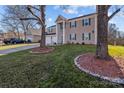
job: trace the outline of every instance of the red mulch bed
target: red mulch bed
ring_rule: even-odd
[[[83,68],[90,71],[90,72],[101,75],[102,76],[110,77],[115,78],[124,78],[124,58],[120,57],[114,57],[110,59],[112,60],[108,61],[102,60],[96,58],[94,54],[90,53],[86,53],[88,54],[84,54],[80,56],[77,60],[78,64]]]
[[[50,47],[46,47],[40,48],[42,47],[36,47],[38,48],[33,48],[31,51],[31,53],[44,53],[42,54],[47,53],[51,52],[55,49]]]

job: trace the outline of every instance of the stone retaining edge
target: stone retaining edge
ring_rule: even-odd
[[[124,79],[119,78],[115,78],[104,76],[97,74],[94,73],[81,67],[79,63],[78,65],[78,61],[77,61],[80,56],[83,56],[81,55],[77,56],[74,60],[74,63],[80,70],[89,74],[93,76],[98,77],[102,79],[110,81],[115,83],[124,84]]]

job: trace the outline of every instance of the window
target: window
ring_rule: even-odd
[[[76,40],[76,34],[72,33],[71,35],[70,33],[70,40]]]
[[[89,33],[89,40],[91,40],[91,33]]]
[[[48,32],[51,32],[51,28],[48,28]]]
[[[84,32],[82,35],[82,40],[84,40]]]
[[[91,18],[87,19],[83,19],[82,22],[82,26],[87,26],[91,25]]]
[[[60,28],[62,31],[63,27],[63,24],[61,22],[60,24]]]
[[[70,22],[70,29],[72,27],[76,27],[76,21],[72,21],[74,22]]]
[[[51,31],[52,33],[53,29],[51,26]]]
[[[84,19],[84,25],[87,26],[88,26],[89,22],[89,20],[88,19]]]
[[[85,37],[84,35],[85,40],[89,40],[89,33],[85,33]]]
[[[49,32],[52,32],[54,29],[54,27],[50,27],[46,30]]]

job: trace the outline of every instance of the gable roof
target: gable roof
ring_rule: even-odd
[[[59,15],[56,20],[55,22],[63,20],[66,20],[66,18],[61,15]]]
[[[89,16],[91,16],[96,14],[98,13],[92,13],[90,14],[89,14],[77,17],[68,19],[68,20],[72,20],[84,17]]]
[[[61,15],[58,16],[55,22],[57,22],[63,20],[74,20],[80,18],[90,16],[98,14],[96,13],[92,13],[90,14],[89,14],[81,16],[68,19],[64,17]]]
[[[52,25],[52,26],[47,27],[47,29],[50,28],[56,27],[56,25]]]

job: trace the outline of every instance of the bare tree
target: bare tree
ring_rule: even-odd
[[[31,13],[32,17],[24,17],[19,19],[22,20],[36,20],[41,26],[41,34],[40,47],[45,47],[45,26],[46,28],[45,21],[45,5],[34,6],[28,5],[27,8],[27,10]]]
[[[108,43],[114,45],[124,45],[124,32],[119,30],[119,28],[115,25],[117,24],[109,24],[108,37]]]
[[[33,24],[34,23],[30,20],[28,21],[24,21],[20,20],[20,18],[25,17],[31,16],[30,15],[30,13],[26,10],[26,6],[21,6],[16,5],[12,6],[6,6],[4,7],[5,13],[3,16],[2,24],[3,22],[5,26],[6,23],[6,27],[8,24],[9,26],[10,27],[16,30],[17,33],[18,31],[18,35],[19,37],[19,33],[22,32],[24,33],[25,39],[26,41],[26,34],[30,27],[31,28]],[[4,19],[4,23],[3,21]],[[9,23],[8,21],[9,19]],[[5,15],[7,16],[4,16]]]
[[[11,20],[7,17],[4,16],[4,20],[3,18],[0,22],[1,22],[1,26],[5,29],[4,30],[13,32],[13,33],[16,37],[16,31],[18,34],[18,38],[20,38],[19,31],[18,29],[19,23],[15,22],[16,21]]]

